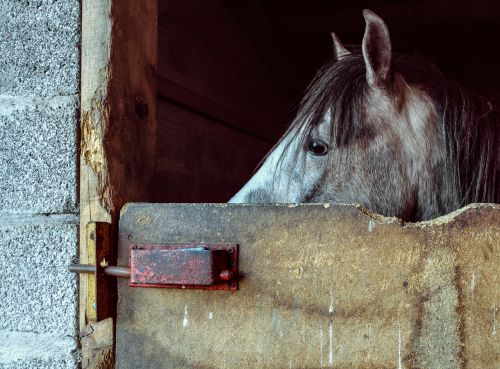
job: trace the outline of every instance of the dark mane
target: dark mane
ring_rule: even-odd
[[[447,148],[447,160],[446,167],[449,172],[450,182],[445,185],[457,187],[457,207],[473,202],[500,202],[500,116],[498,110],[486,99],[476,95],[445,79],[439,70],[427,60],[417,56],[401,55],[395,54],[392,60],[393,71],[398,74],[409,84],[418,85],[430,96],[440,117],[441,128]],[[302,144],[305,146],[329,110],[333,121],[330,144],[340,147],[365,134],[361,123],[364,98],[368,89],[365,64],[359,49],[338,61],[332,60],[320,70],[310,85],[299,107],[297,116],[286,134],[297,136],[303,128],[306,134],[301,134]]]

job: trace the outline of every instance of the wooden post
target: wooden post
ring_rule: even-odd
[[[108,222],[116,229],[120,209],[127,201],[147,201],[152,176],[154,172],[154,162],[156,123],[156,66],[157,44],[157,0],[82,0],[81,92],[81,141],[80,180],[80,263],[87,264],[86,224],[91,221]],[[88,280],[86,275],[80,275],[79,327],[81,332],[89,322],[86,301]]]

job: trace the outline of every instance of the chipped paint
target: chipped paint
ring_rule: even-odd
[[[328,359],[328,363],[330,367],[333,367],[333,323],[331,320],[329,323],[329,346]]]
[[[282,337],[284,336],[283,329],[283,325],[281,320],[276,310],[273,310],[272,315],[271,322],[272,320],[272,325],[274,333],[280,337]]]
[[[323,327],[321,326],[319,335],[320,337],[320,368],[323,368]]]
[[[474,290],[476,285],[476,274],[477,273],[473,272],[471,278],[470,288],[471,294],[472,295],[474,294]]]
[[[182,325],[184,328],[188,326],[189,324],[189,318],[188,307],[187,303],[184,307],[184,312],[183,316]]]
[[[331,368],[333,365],[333,317],[334,309],[333,292],[331,288],[329,290],[329,306],[328,310],[329,328],[329,337],[328,358],[328,363]]]
[[[494,304],[492,311],[493,310],[492,331],[492,335],[494,338],[497,334],[496,323],[496,316],[498,308]]]
[[[328,314],[329,312],[329,317],[333,318],[334,307],[333,302],[333,293],[331,288],[330,287],[329,292],[330,300]]]
[[[402,347],[401,340],[401,332],[400,321],[398,317],[398,364],[397,368],[399,369],[403,369],[402,362],[401,345]]]

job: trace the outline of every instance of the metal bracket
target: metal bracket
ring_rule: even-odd
[[[111,238],[111,224],[103,222],[89,222],[86,227],[86,231],[88,256],[89,265],[87,266],[91,274],[88,277],[86,316],[88,323],[94,323],[114,316],[114,311],[115,307],[114,300],[114,296],[116,296],[116,281],[105,277],[104,268],[110,263],[114,262]]]
[[[104,290],[99,288],[100,283],[110,283],[110,279],[103,276],[108,275],[125,278],[130,278],[129,285],[135,287],[175,288],[190,289],[223,290],[238,291],[238,244],[132,244],[129,249],[130,255],[130,267],[108,266],[106,257],[100,255],[96,259],[96,264],[90,265],[70,265],[70,271],[80,273],[93,273],[96,277],[97,292]],[[97,303],[100,299],[94,299]]]
[[[238,244],[132,244],[130,248],[130,265],[131,269],[130,286],[135,287],[187,288],[192,289],[227,290],[238,290]]]

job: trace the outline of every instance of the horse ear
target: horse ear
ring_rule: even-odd
[[[335,33],[332,32],[331,35],[333,42],[333,46],[335,57],[338,60],[346,56],[351,54],[351,52],[345,48],[345,47]]]
[[[370,10],[364,9],[363,14],[366,24],[365,32],[362,43],[362,51],[366,66],[366,77],[369,84],[374,87],[382,87],[386,85],[391,75],[391,66],[392,48],[389,34],[387,26],[381,18]]]

